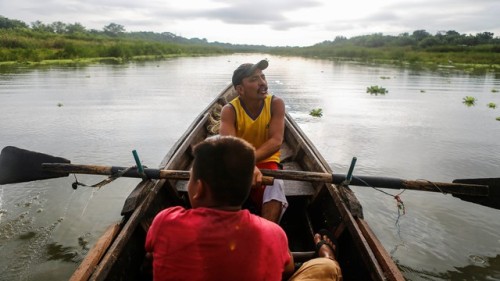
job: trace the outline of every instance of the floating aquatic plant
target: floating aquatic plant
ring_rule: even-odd
[[[58,107],[62,107],[64,105],[62,103],[58,103],[57,105]]]
[[[500,116],[495,119],[498,121],[500,121]]]
[[[376,85],[374,86],[367,87],[367,88],[366,92],[372,94],[378,95],[379,94],[384,94],[388,93],[388,90],[383,87]]]
[[[468,106],[471,107],[469,106],[474,106],[477,100],[475,97],[469,96],[467,96],[463,98],[463,103]]]
[[[487,104],[488,107],[494,109],[496,108],[496,104],[492,102],[491,102]]]
[[[314,117],[321,117],[322,115],[322,109],[320,108],[316,108],[318,109],[312,109],[309,114],[310,115]]]
[[[500,91],[494,88],[490,91],[493,93],[498,93],[496,92]]]

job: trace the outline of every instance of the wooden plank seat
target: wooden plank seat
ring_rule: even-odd
[[[285,188],[285,196],[312,196],[314,193],[314,188],[310,182],[300,181],[288,180],[284,180]],[[187,192],[187,181],[182,180],[176,183],[176,189],[180,192]],[[283,164],[285,170],[300,170],[296,162],[288,162]]]

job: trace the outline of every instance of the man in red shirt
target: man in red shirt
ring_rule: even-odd
[[[210,138],[195,146],[193,150],[194,161],[188,186],[188,195],[192,208],[172,207],[161,211],[155,218],[147,234],[145,248],[148,256],[153,258],[153,280],[281,280],[291,275],[294,270],[293,258],[289,251],[286,234],[279,225],[242,209],[242,205],[249,195],[255,163],[255,149],[243,139],[227,136]],[[324,257],[319,264],[315,262],[310,266],[310,270],[298,270],[293,280],[301,280],[300,276],[317,273],[319,267],[322,274],[332,271],[322,263],[326,262],[338,269],[333,257],[333,249],[322,243],[317,251]],[[317,235],[314,242],[318,242],[322,239]],[[331,247],[332,243],[326,240]]]
[[[293,272],[293,263],[289,252],[286,234],[277,224],[252,214],[247,210],[241,208],[249,193],[255,164],[255,151],[252,146],[242,140],[232,137],[220,137],[207,140],[197,145],[193,151],[194,161],[188,186],[189,198],[192,208],[174,207],[164,210],[156,216],[148,232],[146,240],[146,251],[153,254],[153,274],[155,280],[281,280],[283,274]]]

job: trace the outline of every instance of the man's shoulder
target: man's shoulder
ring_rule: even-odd
[[[271,99],[272,103],[276,103],[276,102],[280,103],[284,103],[284,100],[278,96],[274,95],[269,95]]]
[[[275,95],[270,95],[270,102],[272,106],[272,107],[276,108],[279,107],[283,107],[284,109],[285,104],[283,99]]]
[[[164,220],[167,219],[173,219],[181,215],[185,214],[188,210],[181,206],[173,206],[175,207],[170,207],[166,209],[163,210],[157,214],[156,218],[160,218]]]

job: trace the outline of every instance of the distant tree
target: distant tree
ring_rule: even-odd
[[[5,17],[1,16],[0,17],[0,29],[9,29],[24,28],[28,28],[28,25],[22,21],[9,19]]]
[[[450,30],[446,32],[446,36],[460,36],[460,33],[456,31],[452,30]]]
[[[439,34],[435,36],[440,39],[441,42],[439,43],[443,44],[456,45],[463,44],[463,38],[464,36],[459,33],[458,32],[453,30],[448,30],[450,31],[447,31],[443,34]]]
[[[125,32],[125,29],[123,25],[118,24],[114,23],[111,23],[109,24],[103,28],[104,33],[109,35],[112,36],[116,36],[120,34]]]
[[[31,23],[31,28],[33,31],[42,32],[49,32],[53,33],[54,32],[50,26],[45,24],[38,20],[36,21]]]
[[[412,33],[412,37],[417,41],[421,41],[426,38],[432,35],[427,32],[428,31],[422,30],[416,30]]]
[[[488,32],[483,32],[481,33],[477,33],[475,37],[477,38],[479,44],[489,43],[494,37],[494,33]]]
[[[348,40],[345,36],[336,36],[334,40],[334,43],[339,43],[344,42]]]
[[[68,24],[66,27],[66,29],[67,33],[71,34],[75,34],[79,33],[81,34],[86,33],[86,28],[81,24],[76,22],[73,24]]]
[[[439,41],[436,37],[430,36],[429,36],[420,41],[418,45],[423,48],[426,48],[435,46],[439,45]]]
[[[399,46],[411,46],[415,45],[415,39],[408,34],[410,33],[404,32],[406,33],[402,33],[397,36],[394,42],[394,45]]]
[[[476,36],[470,35],[466,35],[468,36],[464,36],[461,41],[461,44],[470,46],[474,46],[478,44],[478,38]]]
[[[53,22],[50,26],[53,31],[54,32],[60,34],[66,33],[67,31],[67,25],[65,23],[58,21],[57,22]]]

